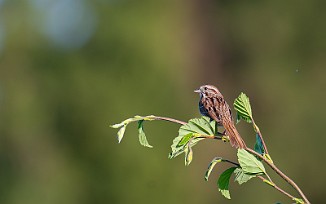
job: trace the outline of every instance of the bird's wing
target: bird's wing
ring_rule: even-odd
[[[217,98],[206,98],[206,100],[203,100],[203,105],[207,111],[208,115],[213,119],[219,124],[221,124],[221,118],[219,108],[219,102],[215,99]]]

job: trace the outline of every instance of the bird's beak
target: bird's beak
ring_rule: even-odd
[[[199,88],[198,90],[194,90],[194,92],[199,93],[200,93],[200,92]]]

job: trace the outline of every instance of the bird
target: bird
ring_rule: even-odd
[[[235,127],[234,122],[232,116],[231,110],[220,91],[215,86],[211,85],[203,85],[198,89],[193,92],[199,93],[200,97],[199,104],[199,110],[202,115],[208,117],[212,120],[216,121],[218,125],[223,126],[225,130],[225,134],[229,137],[231,146],[237,148],[242,149],[246,148],[246,145],[239,133]]]

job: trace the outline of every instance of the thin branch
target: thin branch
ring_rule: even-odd
[[[264,176],[258,175],[256,176],[264,182],[264,183],[268,183],[271,186],[285,195],[289,197],[293,200],[297,197],[295,197],[293,196],[275,184],[271,179],[268,174],[265,174],[267,177],[269,181],[269,183],[265,181],[267,180],[263,177]],[[240,164],[226,159],[222,159],[222,161],[230,163],[236,166],[240,167]]]
[[[265,174],[266,176],[270,182],[274,183],[271,178],[267,173],[266,171]]]
[[[246,147],[246,150],[251,153],[263,160],[268,166],[269,166],[280,176],[294,188],[300,195],[303,199],[306,204],[311,204],[305,195],[295,182],[287,176],[279,169],[272,163],[267,159],[255,151],[250,148]]]
[[[183,125],[187,124],[187,122],[182,121],[171,118],[166,117],[154,116],[153,119],[156,120],[162,120],[171,122],[176,123]]]
[[[253,118],[251,118],[253,124],[256,130],[256,131],[262,142],[263,148],[264,146],[265,153],[269,155],[267,147],[265,143],[262,135],[259,128],[258,127],[255,122]]]
[[[300,195],[303,199],[306,204],[311,204],[305,195],[295,182],[287,176],[279,169],[272,163],[267,159],[252,149],[247,147],[244,149],[253,154],[261,159],[269,166],[280,176],[294,188]],[[156,116],[152,119],[157,120],[162,120],[180,124],[183,125],[187,124],[186,122],[178,120],[172,118]],[[262,141],[265,151],[266,154],[268,154],[268,151],[263,139],[262,135],[259,129],[260,128],[257,128],[257,132],[259,135]],[[275,185],[274,187],[281,192],[286,195],[293,199],[294,197],[277,186],[273,183]],[[203,138],[212,139],[222,139],[222,136],[221,138],[218,136],[212,136],[206,135],[208,136],[203,136]],[[270,177],[268,175],[268,177],[270,180],[271,181]],[[254,121],[253,122],[255,125]]]
[[[170,122],[177,123],[183,125],[187,124],[187,122],[182,121],[175,119],[167,117],[155,116],[153,116],[152,119],[157,120],[162,120]],[[215,139],[223,139],[223,137],[218,137],[221,136],[225,136],[225,133],[223,133],[217,132],[217,134],[216,138],[212,138]],[[204,134],[203,136],[205,136]]]
[[[240,164],[227,159],[222,159],[223,162],[227,162],[232,164],[238,167],[240,167]]]
[[[265,175],[267,176],[270,183],[268,183],[269,185],[273,187],[280,192],[289,197],[293,200],[297,197],[295,197],[293,196],[278,186],[273,182],[272,181],[268,175],[266,173]],[[226,159],[223,159],[224,162],[227,162],[239,167],[240,167],[240,164]],[[260,179],[265,183],[267,183],[266,180],[263,176],[259,175],[256,176]]]
[[[272,185],[268,184],[278,190],[280,192],[289,197],[293,200],[296,198],[279,187],[274,183],[272,181]],[[263,181],[265,184],[266,182],[265,181],[266,179],[262,176],[256,176]]]
[[[201,135],[196,137],[197,138],[212,139],[222,140],[224,138],[220,136],[206,135]]]

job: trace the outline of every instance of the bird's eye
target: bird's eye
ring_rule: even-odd
[[[207,90],[207,87],[204,87],[204,90]]]

